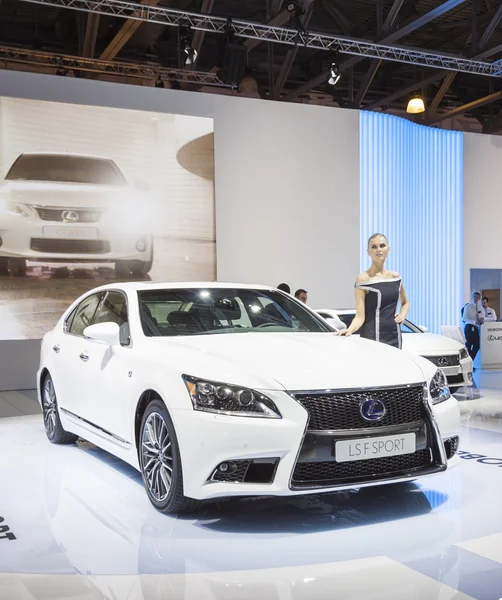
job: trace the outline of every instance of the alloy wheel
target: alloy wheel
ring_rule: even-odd
[[[171,489],[173,472],[173,460],[171,440],[167,426],[162,415],[157,412],[152,412],[144,423],[141,448],[144,479],[150,493],[155,500],[161,502],[166,499]]]
[[[49,439],[54,436],[56,428],[56,396],[52,380],[47,378],[44,385],[43,396],[43,405],[44,423]]]

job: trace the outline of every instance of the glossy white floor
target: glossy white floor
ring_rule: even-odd
[[[416,599],[460,599],[497,600],[502,597],[502,372],[475,372],[476,387],[458,395],[463,415],[462,466],[445,474],[400,487],[388,486],[327,496],[304,497],[293,500],[256,499],[210,505],[192,518],[167,517],[156,512],[149,504],[137,473],[125,464],[86,443],[60,448],[47,443],[33,392],[0,392],[0,433],[0,599],[157,600],[209,599],[213,600]]]

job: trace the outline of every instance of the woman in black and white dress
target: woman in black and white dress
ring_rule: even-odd
[[[372,260],[370,268],[358,275],[355,286],[356,308],[356,315],[347,329],[339,334],[349,336],[359,330],[361,337],[378,341],[401,348],[401,325],[404,321],[409,310],[409,302],[399,273],[385,270],[385,262],[390,250],[386,237],[382,234],[374,234],[368,241],[368,254]],[[399,301],[401,305],[399,313],[397,313],[397,305]]]

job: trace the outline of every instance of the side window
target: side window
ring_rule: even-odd
[[[78,309],[78,305],[76,308],[74,308],[67,318],[65,320],[63,324],[63,331],[68,333],[70,329],[74,318],[76,313]]]
[[[88,297],[80,303],[76,310],[75,315],[71,324],[67,331],[74,335],[82,336],[85,328],[92,324],[93,318],[100,301],[102,294],[94,294]]]
[[[127,307],[126,297],[121,293],[116,291],[112,291],[107,293],[106,297],[100,307],[95,323],[111,322],[119,325],[120,331],[120,336],[121,344],[128,345],[130,336],[129,329]]]

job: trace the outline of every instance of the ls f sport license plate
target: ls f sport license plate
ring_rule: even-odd
[[[416,451],[416,433],[405,433],[405,434],[377,437],[336,441],[334,449],[335,458],[336,462],[345,462],[401,455],[413,453]]]

